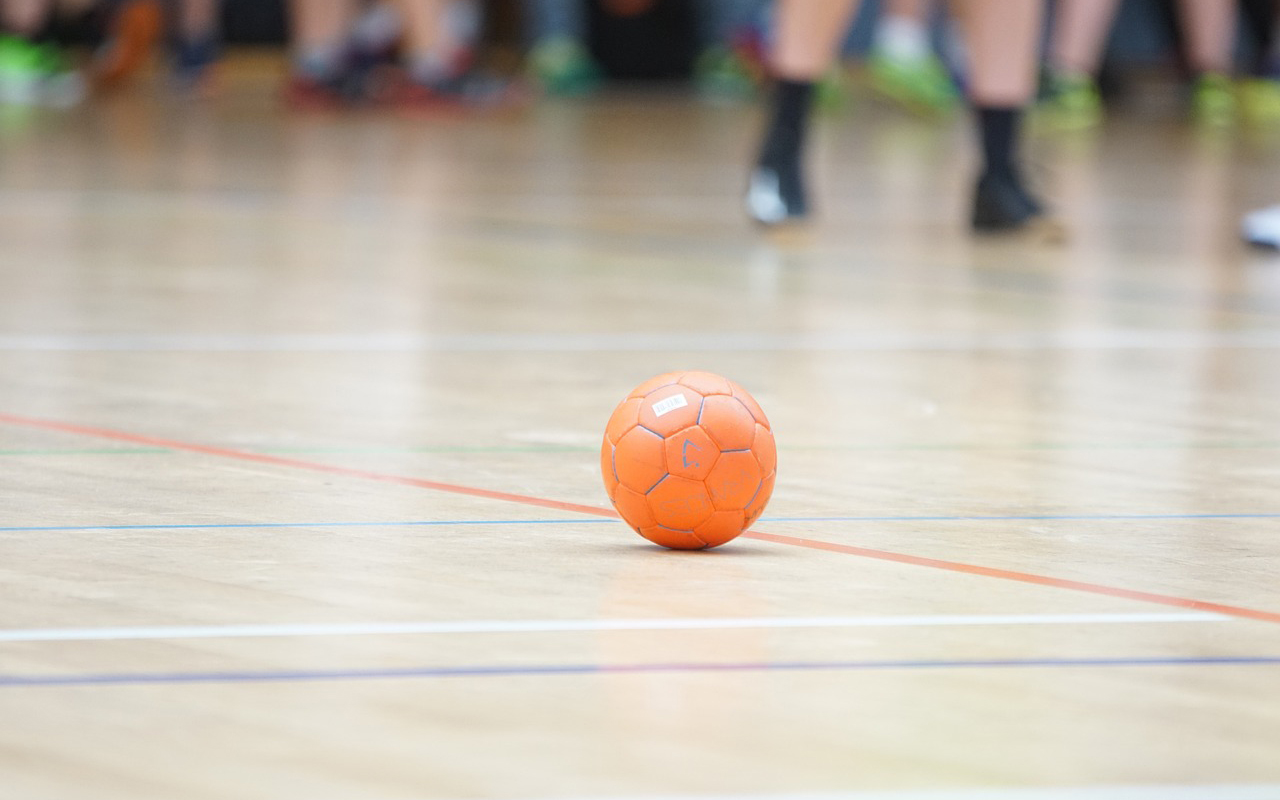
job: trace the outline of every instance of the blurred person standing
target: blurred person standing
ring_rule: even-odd
[[[1046,67],[1046,90],[1045,107],[1061,126],[1080,128],[1092,126],[1101,121],[1103,113],[1101,97],[1095,79],[1119,0],[1057,0]],[[1212,126],[1228,125],[1235,120],[1237,108],[1231,80],[1233,47],[1237,21],[1236,0],[1178,0],[1179,26],[1183,34],[1186,61],[1191,73],[1191,110],[1196,121]]]
[[[469,0],[402,0],[374,3],[365,8],[355,0],[291,0],[291,67],[285,90],[285,101],[297,107],[335,108],[354,103],[370,102],[412,107],[491,104],[505,98],[506,83],[474,69],[474,48],[479,32],[478,6]]]
[[[1062,231],[1025,184],[1019,162],[1022,116],[1035,94],[1039,37],[1045,5],[1041,0],[961,0],[955,4],[971,58],[967,68],[969,97],[977,124],[982,164],[974,186],[971,222],[973,229],[984,232],[1038,230],[1057,238]],[[835,0],[819,3],[808,0],[779,0],[776,36],[770,58],[775,84],[765,133],[749,183],[746,202],[749,215],[759,223],[770,225],[804,220],[810,213],[803,162],[815,85],[834,58],[858,5],[858,0]]]

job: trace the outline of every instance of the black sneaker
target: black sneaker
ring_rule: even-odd
[[[1003,173],[986,172],[980,176],[975,189],[972,222],[974,229],[980,231],[1000,231],[1017,229],[1044,214],[1044,209],[1025,187],[1015,172]]]
[[[1061,221],[1048,214],[1040,202],[1029,192],[1015,172],[1001,173],[988,172],[981,175],[975,187],[972,220],[973,230],[982,233],[1032,232],[1049,242],[1060,243],[1069,238],[1067,229]]]
[[[760,165],[751,174],[745,200],[748,213],[756,222],[766,225],[773,225],[802,220],[808,216],[808,204],[799,167],[782,168]]]

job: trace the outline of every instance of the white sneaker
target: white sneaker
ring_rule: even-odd
[[[1251,244],[1276,248],[1280,248],[1280,204],[1255,211],[1246,215],[1242,225],[1242,232],[1245,240]]]
[[[745,200],[747,212],[759,224],[772,225],[803,220],[808,214],[808,205],[800,175],[797,170],[780,171],[771,167],[757,166],[751,174]]]

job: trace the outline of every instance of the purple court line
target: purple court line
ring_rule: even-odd
[[[1136,667],[1257,665],[1266,666],[1280,665],[1280,656],[1224,656],[1214,657],[1014,659],[973,660],[916,660],[821,662],[668,663],[607,665],[591,664],[431,667],[400,669],[139,673],[34,676],[0,675],[0,688],[70,686],[136,685],[313,681],[332,681],[469,677],[516,677],[661,673],[847,671],[950,669]]]
[[[618,520],[603,518],[581,519],[539,519],[433,520],[310,522],[284,523],[216,523],[38,526],[0,526],[0,532],[68,532],[83,531],[272,529],[277,528],[330,528],[341,527],[360,528],[430,526],[518,525],[547,525],[618,524]],[[1182,514],[1151,513],[1147,514],[1103,514],[932,516],[826,516],[804,517],[764,517],[759,521],[766,523],[853,522],[1078,521],[1280,519],[1280,513],[1216,513]]]

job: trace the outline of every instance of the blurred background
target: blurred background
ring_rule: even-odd
[[[244,53],[290,55],[294,74],[330,80],[341,71],[395,63],[427,83],[483,69],[487,77],[447,91],[489,99],[500,89],[494,79],[518,79],[522,90],[549,96],[587,96],[615,81],[693,82],[701,93],[715,99],[751,99],[765,78],[772,3],[767,0],[462,0],[451,2],[335,2],[328,0],[57,0],[4,0],[0,8],[7,34],[0,44],[0,100],[10,105],[70,105],[100,92],[114,90],[160,70],[188,89],[208,93],[217,64]],[[1133,87],[1187,82],[1206,71],[1221,72],[1242,84],[1206,104],[1235,105],[1235,115],[1218,108],[1208,116],[1280,120],[1280,92],[1275,85],[1242,85],[1253,79],[1280,80],[1280,60],[1275,51],[1275,0],[1121,0],[1057,0],[1049,3],[1041,100],[1074,107],[1070,126],[1090,125],[1097,114],[1091,91],[1112,102],[1139,101]],[[915,111],[941,105],[937,76],[910,63],[920,59],[911,26],[923,29],[939,65],[963,88],[964,44],[949,22],[943,2],[872,0],[863,4],[842,48],[853,83],[837,87],[835,74],[823,91],[828,102],[866,88]],[[1089,93],[1053,80],[1055,50],[1082,46],[1054,44],[1054,39],[1100,37],[1095,64],[1071,66],[1090,75]],[[1195,35],[1207,25],[1225,25],[1233,29],[1228,53],[1204,55]],[[376,90],[347,81],[338,93],[347,101]],[[295,90],[285,98],[301,106],[324,98]],[[1101,30],[1101,34],[1080,31],[1081,24]],[[1110,24],[1089,22],[1101,14]]]

